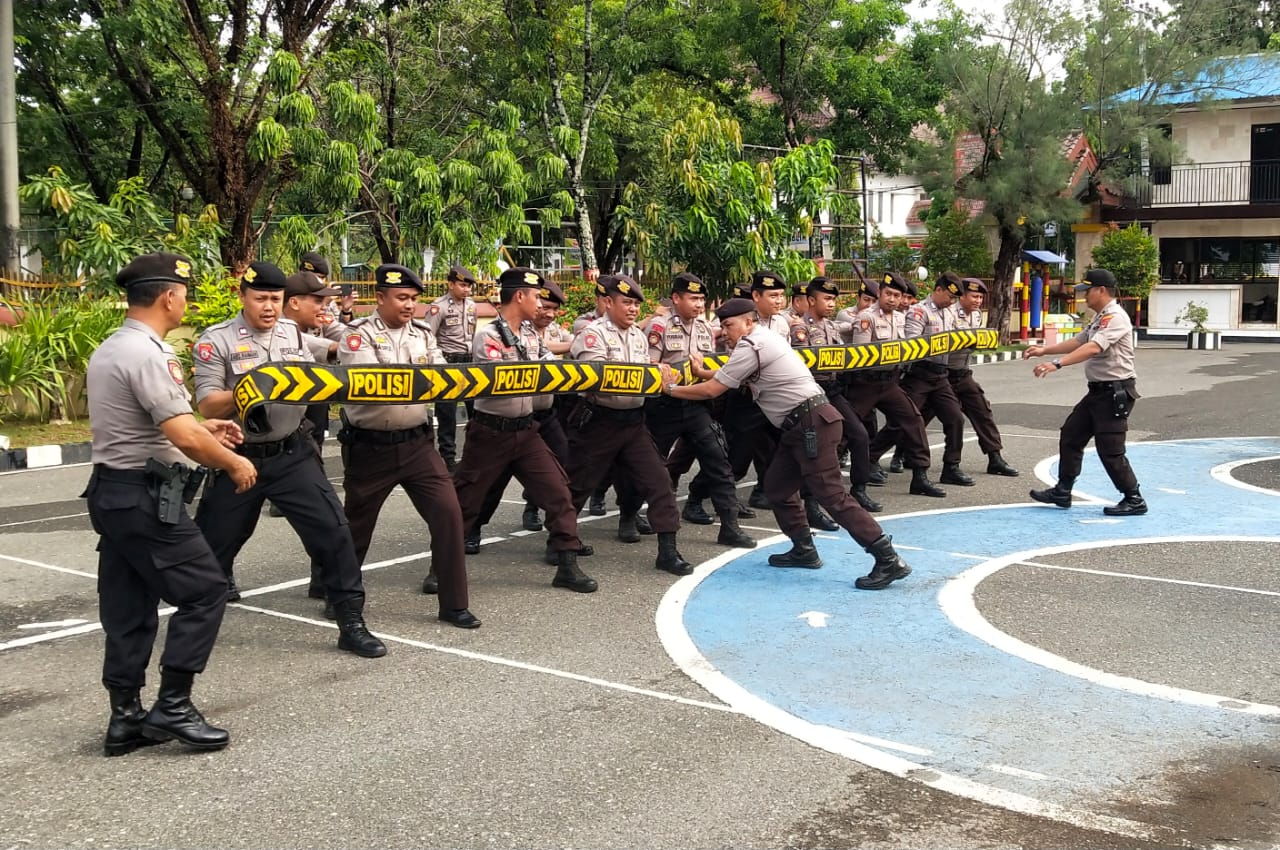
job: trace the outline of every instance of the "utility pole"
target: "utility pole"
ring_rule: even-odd
[[[0,256],[6,276],[15,277],[21,270],[21,258],[18,237],[20,218],[18,195],[18,154],[16,120],[16,81],[14,63],[14,33],[13,0],[0,0]]]

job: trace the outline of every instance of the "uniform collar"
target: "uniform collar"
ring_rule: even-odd
[[[163,340],[154,329],[145,323],[139,320],[131,318],[126,318],[121,326],[142,332],[153,339],[162,342]]]

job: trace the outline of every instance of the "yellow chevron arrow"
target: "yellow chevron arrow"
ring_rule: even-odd
[[[807,368],[812,369],[817,362],[817,356],[811,348],[802,348],[797,350],[797,352],[801,357],[806,367]]]
[[[447,391],[444,398],[448,400],[452,400],[458,398],[471,383],[464,370],[460,369],[449,369],[445,370],[448,377],[454,381],[454,387]]]
[[[332,374],[326,369],[316,369],[313,374],[323,386],[316,390],[312,400],[317,402],[326,400],[343,387],[343,381]]]
[[[562,387],[566,390],[575,390],[581,380],[581,371],[578,365],[573,362],[565,362],[564,367],[567,374],[566,381]]]
[[[579,364],[583,374],[583,382],[580,386],[581,389],[586,390],[596,387],[601,381],[600,373],[596,371],[596,367],[588,363]]]
[[[431,386],[420,398],[420,400],[431,399],[436,399],[441,397],[441,391],[448,386],[448,382],[444,378],[436,369],[421,369],[422,374],[431,382]]]
[[[549,381],[540,388],[541,393],[551,392],[565,382],[565,374],[561,367],[551,362],[547,362],[543,364],[545,372],[549,375]]]
[[[316,382],[311,378],[303,368],[295,366],[290,366],[285,369],[289,376],[296,382],[296,386],[284,398],[289,401],[299,401],[304,399],[308,390],[317,385]]]
[[[275,400],[281,396],[285,391],[289,389],[291,382],[289,378],[280,368],[273,366],[264,366],[258,370],[263,375],[273,378],[275,382],[271,390],[269,400]]]
[[[473,367],[468,370],[475,385],[468,394],[469,397],[475,397],[490,385],[492,382],[485,370]]]
[[[660,368],[650,367],[646,370],[651,380],[646,390],[646,394],[660,393],[661,389],[662,376]]]

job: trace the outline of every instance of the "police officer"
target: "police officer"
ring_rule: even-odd
[[[1002,456],[1002,440],[989,403],[982,388],[974,378],[971,366],[972,349],[966,348],[952,353],[948,361],[948,379],[966,417],[969,421],[977,437],[980,449],[988,457],[987,474],[1017,478],[1019,472],[1008,464]],[[985,319],[981,310],[987,291],[986,283],[976,278],[966,278],[961,281],[962,292],[954,307],[957,317],[957,327],[963,329],[979,329],[985,327]]]
[[[947,494],[931,482],[927,474],[930,456],[924,424],[919,411],[903,391],[898,380],[900,368],[894,364],[853,371],[845,395],[859,416],[865,417],[877,408],[886,415],[887,420],[901,431],[900,441],[905,451],[907,464],[912,470],[913,476],[909,491],[912,495],[921,495],[940,498]],[[876,305],[860,313],[852,338],[853,345],[904,339],[904,327],[898,318],[897,309],[901,298],[913,288],[898,273],[890,272],[885,274],[879,285],[879,299]],[[873,463],[871,484],[884,484],[883,470],[876,476],[876,451],[874,440],[871,451]]]
[[[482,623],[469,611],[461,512],[453,483],[442,457],[433,446],[430,409],[424,404],[346,404],[343,409],[343,426],[338,435],[343,447],[345,504],[357,557],[362,564],[368,552],[379,512],[393,489],[399,484],[430,529],[432,564],[422,586],[423,593],[439,593],[439,619],[462,628],[478,628]],[[418,275],[402,265],[384,264],[376,268],[375,312],[352,323],[339,351],[340,362],[346,366],[443,364],[445,360],[427,324],[414,319],[417,299],[425,289]]]
[[[703,492],[710,496],[721,521],[717,542],[734,547],[754,548],[756,542],[743,533],[738,524],[738,504],[733,476],[723,438],[705,402],[683,401],[661,395],[646,402],[645,419],[660,456],[666,457],[679,438],[698,460],[700,470],[681,518],[696,524],[710,524],[712,520],[701,506]],[[714,352],[714,333],[704,316],[706,291],[703,280],[686,271],[674,277],[671,290],[672,315],[651,318],[647,326],[649,357],[655,363],[677,364],[688,360],[693,374],[711,376],[701,361]]]
[[[447,292],[432,302],[427,309],[425,324],[433,335],[447,362],[464,363],[471,359],[471,347],[476,328],[476,306],[470,296],[476,281],[473,271],[459,265],[453,265],[447,275]],[[450,472],[456,465],[456,411],[458,403],[454,401],[440,401],[435,404],[437,423],[439,452]],[[473,406],[469,401],[466,405],[469,414]]]
[[[85,492],[91,522],[98,535],[98,586],[100,619],[105,636],[102,682],[109,692],[111,714],[103,745],[106,756],[124,755],[140,747],[175,739],[195,748],[218,749],[230,742],[227,731],[209,725],[190,700],[194,676],[203,671],[222,622],[227,593],[226,579],[206,540],[186,512],[182,477],[192,473],[182,465],[187,459],[225,471],[239,493],[247,492],[257,481],[253,465],[229,449],[244,437],[238,425],[225,419],[194,419],[181,363],[163,337],[182,323],[192,269],[189,258],[167,252],[139,256],[119,271],[115,282],[125,290],[128,310],[123,326],[99,346],[90,359],[86,376],[94,469]],[[168,623],[157,700],[148,712],[139,700],[158,627],[157,603],[160,599],[176,608]]]
[[[583,593],[595,592],[598,584],[578,568],[577,554],[580,547],[576,515],[563,468],[541,437],[534,415],[534,396],[477,398],[474,413],[468,425],[463,458],[454,476],[464,527],[470,527],[480,515],[489,490],[496,481],[512,472],[536,503],[547,511],[548,547],[554,551],[558,568],[552,585]],[[546,286],[542,277],[530,268],[516,267],[504,271],[499,279],[501,304],[497,317],[474,337],[473,359],[479,363],[536,361],[543,357],[541,342],[531,323],[540,308],[540,292]]]
[[[215,476],[200,504],[196,520],[228,578],[231,598],[240,598],[232,574],[233,561],[256,528],[264,499],[271,499],[297,533],[312,561],[320,564],[325,595],[336,616],[339,630],[338,648],[369,658],[386,655],[385,645],[368,631],[363,616],[365,593],[349,527],[304,418],[304,406],[267,403],[262,408],[266,417],[265,432],[248,434],[236,451],[251,460],[258,471],[258,487],[242,494],[227,476]],[[195,345],[195,382],[198,410],[206,417],[227,416],[235,412],[234,389],[241,376],[268,362],[314,362],[297,325],[281,315],[286,277],[274,264],[255,261],[243,273],[240,288],[241,312],[233,319],[209,327]]]
[[[938,354],[909,364],[901,384],[903,391],[920,412],[928,410],[939,419],[943,427],[945,442],[941,483],[972,487],[975,481],[960,469],[964,435],[964,414],[948,380],[948,354]],[[904,324],[904,339],[926,338],[956,329],[957,315],[952,308],[962,289],[959,277],[951,272],[945,272],[938,279],[930,295],[906,310]],[[871,456],[875,460],[898,441],[899,430],[892,423],[871,442]]]
[[[870,463],[867,434],[861,420],[844,394],[844,387],[837,377],[829,373],[819,373],[815,378],[831,403],[841,415],[844,441],[848,445],[851,461],[850,467],[851,495],[867,512],[879,512],[884,508],[867,494],[866,487],[870,477]],[[807,286],[805,324],[792,327],[792,344],[796,347],[840,346],[842,341],[837,324],[831,319],[839,292],[838,286],[823,275],[812,279]]]
[[[807,291],[808,285],[805,281],[797,281],[791,285],[791,296],[789,305],[781,313],[792,326],[805,318],[808,305]]]
[[[771,566],[815,569],[822,566],[799,496],[800,483],[808,482],[819,502],[875,560],[870,573],[854,582],[861,589],[881,589],[911,573],[877,522],[843,488],[836,452],[842,433],[841,417],[804,365],[784,340],[755,323],[752,302],[733,298],[716,310],[733,349],[728,362],[710,380],[690,386],[679,386],[669,366],[663,366],[665,392],[683,400],[711,399],[737,386],[749,386],[770,423],[782,431],[778,451],[766,477],[765,488],[780,528],[792,541],[792,550],[769,558]]]
[[[1117,300],[1118,290],[1114,275],[1107,269],[1091,269],[1075,290],[1085,292],[1086,305],[1097,313],[1089,325],[1076,337],[1048,346],[1030,346],[1024,350],[1024,358],[1054,356],[1053,362],[1035,365],[1034,375],[1042,378],[1073,364],[1084,363],[1089,392],[1073,409],[1060,429],[1059,481],[1050,489],[1030,491],[1032,499],[1064,508],[1071,507],[1073,485],[1081,470],[1084,449],[1092,437],[1104,468],[1123,499],[1116,505],[1103,508],[1107,516],[1133,516],[1146,514],[1149,510],[1124,450],[1129,416],[1137,399],[1132,323]]]
[[[693,568],[676,549],[679,518],[670,481],[644,422],[644,398],[639,396],[583,394],[569,418],[569,461],[567,470],[575,508],[580,509],[609,468],[615,468],[615,480],[626,480],[638,498],[649,502],[649,520],[658,537],[658,555],[654,567],[678,575],[690,574]],[[600,280],[606,292],[605,315],[590,323],[576,338],[569,352],[573,358],[582,361],[607,361],[649,364],[649,351],[645,335],[635,323],[645,293],[628,275],[605,275]],[[619,531],[623,530],[624,515],[620,517]]]

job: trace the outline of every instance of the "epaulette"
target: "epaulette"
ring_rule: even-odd
[[[410,324],[420,330],[430,332],[430,326],[424,321],[416,318],[411,320]]]
[[[347,328],[352,329],[357,329],[368,323],[371,317],[369,316],[362,316],[362,317],[354,319],[351,322],[345,323]]]

